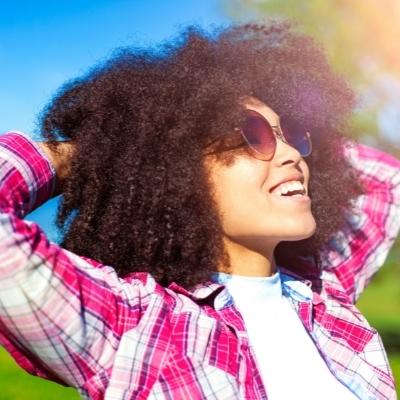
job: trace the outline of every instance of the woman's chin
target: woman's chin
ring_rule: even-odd
[[[297,226],[293,228],[292,232],[287,232],[287,237],[282,241],[297,241],[307,239],[311,237],[315,234],[316,230],[316,223],[313,217],[311,220],[306,223],[302,224],[302,226]]]

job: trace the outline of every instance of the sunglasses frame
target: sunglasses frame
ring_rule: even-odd
[[[298,149],[290,143],[287,140],[282,129],[281,125],[272,125],[263,115],[258,112],[254,110],[248,109],[246,112],[246,118],[250,117],[254,117],[259,118],[270,127],[273,134],[275,140],[275,144],[274,149],[272,153],[267,155],[254,148],[252,144],[251,144],[243,131],[241,127],[240,131],[249,148],[254,154],[255,158],[260,159],[264,161],[271,161],[275,154],[277,142],[277,138],[283,142],[296,149],[300,154],[303,158],[309,156],[312,152],[312,144],[310,132],[306,131],[305,134],[309,143],[309,152],[303,156]]]

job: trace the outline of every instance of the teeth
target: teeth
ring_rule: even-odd
[[[273,190],[272,194],[276,195],[281,196],[288,193],[289,192],[297,190],[301,190],[305,194],[306,191],[302,183],[298,181],[289,181],[291,182],[286,182],[280,185],[276,188]]]

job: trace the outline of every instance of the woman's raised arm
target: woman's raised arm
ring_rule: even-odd
[[[398,235],[400,227],[400,160],[380,150],[366,145],[349,142],[345,150],[348,158],[358,171],[366,193],[358,198],[354,205],[354,212],[348,215],[346,226],[334,236],[325,248],[322,257],[326,281],[334,280],[340,282],[351,301],[355,303],[359,296],[370,281],[372,277],[384,263],[390,250]]]
[[[141,316],[142,306],[138,300],[146,289],[139,279],[128,282],[119,278],[113,269],[72,253],[49,241],[44,233],[37,224],[23,220],[24,216],[55,195],[57,190],[56,171],[62,184],[68,170],[68,156],[72,148],[66,144],[60,151],[66,157],[57,159],[44,144],[36,144],[23,134],[15,132],[0,136],[0,342],[21,366],[30,373],[78,388],[82,395],[100,399],[105,390],[121,336],[125,331],[135,327]]]
[[[55,170],[56,174],[56,184],[54,196],[62,193],[63,183],[68,176],[70,169],[70,165],[74,150],[74,145],[72,141],[64,141],[62,142],[58,142],[54,145],[44,142],[36,142],[36,144],[42,151],[46,156]]]

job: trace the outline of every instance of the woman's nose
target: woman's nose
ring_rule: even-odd
[[[273,160],[280,165],[290,162],[297,164],[303,159],[299,151],[294,147],[289,144],[285,141],[280,138],[277,138],[277,143],[275,152]]]

